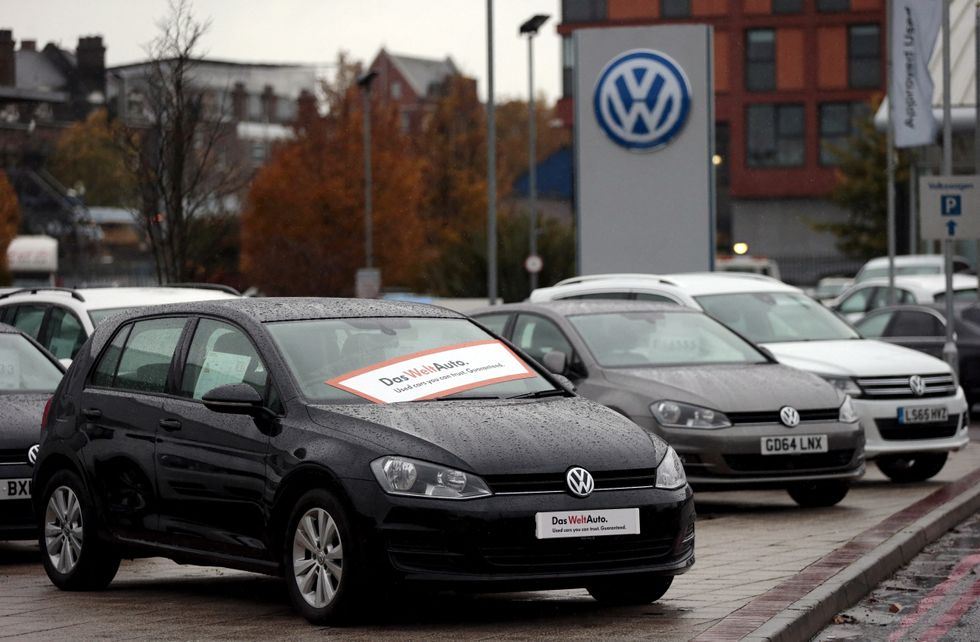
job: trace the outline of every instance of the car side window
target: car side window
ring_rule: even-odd
[[[888,323],[894,315],[894,312],[882,312],[882,313],[867,316],[854,326],[863,334],[863,336],[871,338],[879,338],[883,336]]]
[[[130,323],[117,333],[102,355],[95,369],[92,379],[92,384],[96,386],[107,387],[111,387],[113,383],[118,367],[121,354],[132,327]]]
[[[186,321],[183,317],[174,318],[170,317],[136,322],[133,326],[122,353],[112,387],[143,392],[165,392],[170,365]]]
[[[878,287],[873,289],[875,290],[867,309],[872,310],[889,305],[888,297],[889,293],[888,287]],[[903,304],[906,303],[916,303],[915,298],[913,294],[907,290],[899,288],[895,288],[895,302]]]
[[[867,304],[869,296],[875,288],[862,288],[852,294],[842,301],[837,310],[842,313],[857,313],[864,312],[867,308]]]
[[[10,324],[19,329],[33,338],[37,339],[39,335],[42,323],[47,306],[34,304],[28,305],[21,305],[17,307]]]
[[[69,310],[59,307],[53,307],[48,322],[47,338],[44,346],[58,359],[68,358],[73,359],[86,338],[84,329],[78,318]]]
[[[522,314],[518,316],[514,327],[512,341],[526,353],[540,363],[543,363],[543,356],[552,351],[562,351],[571,361],[574,354],[573,348],[558,326],[548,319],[536,315]]]
[[[945,329],[940,321],[934,315],[919,311],[901,311],[896,314],[888,330],[888,336],[899,337],[937,337],[945,334]]]
[[[229,324],[211,319],[202,319],[198,324],[190,348],[181,381],[180,395],[199,400],[209,391],[222,385],[247,383],[266,399],[269,380],[268,372],[253,344],[242,330]]]
[[[489,314],[476,317],[477,321],[491,331],[498,335],[503,336],[507,323],[510,317],[510,314]]]

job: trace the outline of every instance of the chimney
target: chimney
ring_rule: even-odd
[[[20,47],[20,51],[32,51],[32,52],[36,51],[36,40],[21,40]]]
[[[243,82],[236,82],[233,88],[231,96],[232,100],[232,110],[233,118],[238,121],[242,121],[246,120],[247,114],[247,95],[245,90],[245,86]]]
[[[13,39],[11,30],[0,30],[0,86],[12,87],[16,85],[16,61],[14,48],[15,44]]]
[[[106,92],[105,50],[101,36],[80,37],[76,51],[78,79],[86,97],[94,92],[101,93],[104,99]]]
[[[261,96],[263,115],[267,123],[268,122],[276,122],[277,98],[271,85],[266,85]]]

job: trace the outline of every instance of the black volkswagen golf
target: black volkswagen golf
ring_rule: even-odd
[[[123,557],[164,556],[180,562],[224,566],[284,576],[294,608],[312,622],[337,622],[359,612],[370,594],[395,583],[483,591],[586,587],[598,601],[641,604],[658,599],[694,561],[694,505],[678,456],[662,440],[615,413],[579,397],[510,346],[461,315],[435,307],[402,303],[332,299],[261,299],[172,305],[121,315],[102,324],[78,354],[50,403],[34,478],[40,542],[47,575],[56,586],[72,591],[107,587]]]

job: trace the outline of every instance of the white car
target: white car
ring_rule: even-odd
[[[899,255],[894,258],[895,272],[896,276],[915,275],[941,274],[945,272],[944,256],[940,254],[932,255]],[[888,257],[877,257],[866,262],[855,276],[855,283],[859,283],[872,278],[888,277]],[[953,273],[969,272],[972,268],[967,259],[956,255],[953,259]]]
[[[867,312],[888,305],[888,278],[876,278],[860,281],[846,290],[827,305],[851,322],[855,322],[862,318]],[[895,304],[924,304],[944,301],[946,274],[930,274],[932,275],[895,276]],[[978,281],[976,276],[961,274],[953,274],[953,284],[954,300],[976,300]]]
[[[875,340],[863,339],[851,326],[797,288],[767,277],[726,273],[693,273],[664,275],[600,275],[574,278],[531,292],[531,302],[566,299],[615,298],[669,301],[699,308],[772,353],[782,363],[816,373],[851,395],[866,436],[866,453],[888,477],[896,481],[922,481],[940,472],[950,452],[968,444],[968,408],[965,396],[948,364],[929,355]]]
[[[62,362],[70,361],[97,325],[106,318],[116,313],[147,306],[196,301],[241,298],[233,289],[220,286],[201,285],[192,287],[179,286],[80,288],[34,287],[15,290],[0,294],[0,321],[16,327],[35,339]]]

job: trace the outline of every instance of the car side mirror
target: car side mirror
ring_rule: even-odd
[[[551,373],[557,375],[564,375],[567,369],[568,357],[564,352],[558,351],[551,351],[543,355],[542,360],[542,365]]]
[[[263,397],[252,386],[242,383],[219,386],[204,394],[202,400],[206,408],[214,412],[229,414],[239,414],[257,416],[265,412]]]

